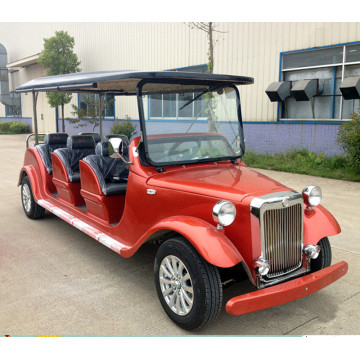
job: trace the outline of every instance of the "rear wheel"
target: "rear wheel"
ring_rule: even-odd
[[[213,321],[217,316],[220,311],[222,303],[222,286],[219,274],[218,269],[204,260],[190,243],[185,239],[181,237],[177,237],[169,240],[162,244],[156,255],[154,268],[155,276],[155,283],[159,299],[167,315],[180,327],[187,330],[196,330],[201,328]]]
[[[331,265],[332,254],[331,249],[330,243],[327,237],[323,237],[319,242],[318,245],[319,245],[321,249],[319,255],[316,259],[312,259],[310,264],[312,273],[313,272],[318,271]]]
[[[36,203],[32,192],[30,181],[28,177],[29,176],[25,176],[22,181],[21,192],[21,198],[24,211],[27,216],[32,219],[36,219],[40,218],[44,215],[45,211],[45,209]]]

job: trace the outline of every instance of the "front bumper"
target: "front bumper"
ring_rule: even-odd
[[[241,315],[265,309],[279,305],[304,297],[317,291],[331,284],[346,274],[348,269],[348,264],[343,261],[331,266],[310,274],[284,283],[250,293],[238,296],[231,299],[227,302],[226,307],[227,313],[235,315]]]

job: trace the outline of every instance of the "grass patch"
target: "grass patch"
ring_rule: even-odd
[[[349,162],[348,158],[341,156],[325,157],[324,153],[316,154],[305,149],[281,154],[270,155],[268,154],[260,154],[248,152],[244,155],[243,160],[247,166],[252,167],[286,172],[311,175],[315,176],[352,181],[360,181],[360,173]]]

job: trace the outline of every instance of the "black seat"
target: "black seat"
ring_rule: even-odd
[[[90,135],[94,138],[95,144],[96,144],[101,141],[102,141],[102,140],[99,133],[94,133],[96,132],[91,133],[87,133],[85,132],[83,133],[78,134],[81,135]]]
[[[44,144],[40,144],[36,146],[36,147],[39,152],[48,173],[52,175],[52,168],[51,153],[55,150],[59,148],[63,148],[65,147],[67,142],[68,134],[64,133],[47,133],[44,137]]]
[[[92,167],[98,179],[101,188],[104,195],[116,195],[125,194],[126,192],[129,169],[128,165],[120,158],[111,158],[109,155],[109,143],[106,141],[100,142],[96,145],[95,155],[90,155],[82,160],[86,162]]]
[[[68,175],[70,182],[80,182],[80,178],[79,161],[85,157],[91,154],[95,154],[95,142],[93,137],[89,135],[76,135],[72,136],[69,136],[67,140],[67,147],[58,149],[53,152],[59,156],[64,165]]]

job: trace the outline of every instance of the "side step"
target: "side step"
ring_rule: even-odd
[[[56,206],[53,205],[46,200],[40,199],[37,203],[41,206],[47,210],[78,229],[91,237],[107,247],[120,255],[122,250],[128,249],[128,247],[120,243],[116,240],[112,238],[95,228],[70,214]]]

